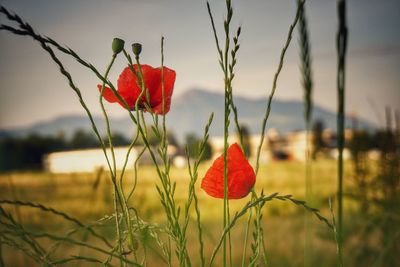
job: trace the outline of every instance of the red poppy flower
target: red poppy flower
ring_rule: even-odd
[[[174,84],[176,75],[175,71],[163,66],[164,84],[164,100],[165,105],[163,113],[162,89],[161,68],[154,68],[148,65],[141,65],[141,67],[145,83],[146,91],[138,103],[138,108],[146,110],[144,103],[147,103],[151,108],[154,113],[164,115],[169,111]],[[141,92],[141,90],[138,84],[136,76],[129,67],[126,67],[119,76],[117,87],[117,91],[126,102],[132,111],[135,107],[136,102]],[[111,88],[105,87],[103,92],[103,96],[108,102],[112,103],[117,102],[124,107],[123,103],[115,96]],[[137,72],[138,70],[136,63],[133,67]],[[149,104],[146,99],[146,93],[149,97]],[[102,86],[98,85],[99,90],[101,91]]]
[[[228,177],[228,199],[239,199],[247,196],[254,185],[256,176],[253,169],[245,157],[239,145],[235,143],[228,148],[227,153]],[[224,198],[224,155],[222,155],[216,159],[206,173],[202,181],[201,186],[210,196],[217,198]]]

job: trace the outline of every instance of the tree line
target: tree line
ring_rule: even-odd
[[[66,138],[63,134],[56,136],[45,136],[37,134],[33,134],[21,137],[4,137],[0,139],[0,172],[18,170],[40,170],[44,168],[43,159],[45,154],[56,152],[83,149],[98,148],[100,145],[94,134],[81,130],[77,130],[70,138]],[[167,135],[168,143],[178,147],[178,153],[183,154],[187,145],[190,155],[194,155],[200,139],[193,134],[189,134],[186,138],[184,146],[180,147],[177,140],[171,131]],[[126,146],[130,145],[130,140],[124,135],[120,133],[113,133],[112,138],[113,146]],[[155,147],[159,142],[159,138],[155,135],[151,129],[148,129],[147,137],[150,145]],[[203,158],[207,159],[211,158],[211,146],[207,144],[205,153]],[[135,144],[139,146],[144,146],[143,142],[140,138]],[[104,137],[103,140],[108,145],[108,138]]]

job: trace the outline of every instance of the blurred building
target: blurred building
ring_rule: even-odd
[[[51,153],[45,156],[44,163],[45,170],[54,173],[64,173],[87,172],[93,172],[100,168],[108,169],[108,164],[102,149],[83,149],[79,150]],[[116,147],[114,150],[117,170],[122,170],[128,150],[128,147]],[[138,153],[134,147],[130,153],[127,163],[128,167],[134,166],[133,165]],[[108,148],[107,153],[110,160],[110,163],[112,167],[111,158],[111,152]]]
[[[53,173],[68,173],[89,172],[93,172],[102,168],[107,170],[109,168],[103,150],[99,148],[100,149],[86,149],[51,153],[46,155],[44,159],[44,169]],[[140,154],[139,164],[146,165],[153,164],[153,160],[147,149],[142,153],[144,146],[134,146],[130,152],[126,164],[126,169],[132,169],[137,158]],[[127,154],[129,147],[125,146],[126,147],[115,147],[114,150],[117,170],[122,170],[125,163]],[[168,154],[172,159],[178,154],[178,147],[169,144],[168,150]],[[153,151],[156,157],[156,162],[161,163],[161,159],[158,155],[157,149],[153,147]],[[107,154],[112,167],[112,160],[111,151],[107,149]],[[176,162],[180,167],[182,163],[180,160]],[[174,164],[174,160],[171,162]]]
[[[292,160],[305,161],[308,149],[310,154],[314,149],[314,135],[312,131],[308,133],[303,130],[290,132],[285,134],[281,134],[274,128],[268,130],[265,135],[261,149],[260,162],[267,162],[271,160]],[[338,154],[336,146],[337,142],[336,132],[335,132],[330,129],[324,129],[321,136],[322,142],[322,149],[320,153],[329,158],[336,159]],[[224,140],[223,136],[218,136],[216,137],[210,137],[209,141],[212,147],[213,155],[213,159],[223,154],[224,146]],[[256,158],[258,148],[261,139],[261,135],[249,135],[250,148],[250,158]],[[241,143],[237,135],[231,135],[228,139],[228,144]],[[351,129],[346,129],[345,134],[345,141],[347,144],[354,134]],[[350,159],[350,153],[346,147],[344,150],[344,159]]]

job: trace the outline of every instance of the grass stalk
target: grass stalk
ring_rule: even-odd
[[[247,253],[248,235],[249,235],[251,219],[252,217],[252,209],[250,209],[249,212],[246,225],[245,232],[244,243],[242,255],[242,259],[241,266],[244,267],[245,265],[245,261]]]
[[[211,114],[205,128],[203,138],[201,142],[197,151],[197,155],[195,155],[195,161],[192,168],[190,161],[189,148],[186,149],[188,169],[189,174],[191,179],[189,185],[189,194],[185,206],[185,220],[183,228],[183,233],[186,234],[187,229],[189,222],[190,216],[189,212],[193,199],[196,213],[196,224],[198,232],[198,237],[200,246],[199,250],[200,254],[201,267],[205,267],[204,245],[203,236],[203,232],[201,224],[201,215],[200,210],[198,204],[198,199],[196,194],[195,185],[197,181],[198,177],[198,168],[203,157],[205,149],[208,139],[209,135],[209,131],[213,118],[214,114],[212,112]]]
[[[347,40],[348,34],[346,18],[346,4],[345,0],[338,0],[338,22],[337,45],[337,54],[338,58],[337,71],[337,87],[338,101],[337,124],[337,137],[339,157],[338,158],[338,189],[337,193],[338,205],[338,236],[339,262],[343,262],[342,258],[343,238],[343,151],[344,147],[345,107],[345,63],[347,44]]]
[[[112,135],[108,116],[104,105],[103,98],[103,94],[105,86],[105,82],[103,82],[99,96],[99,101],[101,108],[106,124],[106,128],[108,141],[108,145],[111,151],[112,169],[110,167],[111,178],[113,185],[113,200],[115,213],[116,215],[115,219],[117,242],[118,246],[117,247],[117,251],[122,257],[123,249],[123,245],[122,238],[121,229],[119,221],[119,216],[118,203],[120,203],[121,207],[125,204],[119,201],[121,193],[117,191],[119,190],[116,179],[116,162],[114,149],[112,141]],[[113,54],[111,60],[111,61],[107,67],[106,71],[103,78],[107,79],[112,66],[115,61],[117,54]],[[120,266],[124,266],[123,262],[120,258]]]
[[[232,19],[233,13],[231,2],[231,0],[225,0],[227,14],[224,21],[225,39],[225,47],[223,52],[221,49],[214,21],[209,2],[207,2],[207,7],[212,27],[217,49],[219,56],[219,63],[223,71],[224,79],[224,151],[223,155],[224,163],[224,198],[223,211],[224,209],[223,224],[224,229],[228,225],[230,221],[228,191],[228,168],[227,155],[229,130],[230,118],[230,106],[234,104],[231,96],[232,82],[234,76],[233,71],[233,67],[236,62],[230,63],[229,59],[230,43],[230,24]],[[225,267],[227,262],[227,243],[225,239],[223,241],[223,266]],[[228,233],[229,251],[230,264],[232,264],[232,254],[230,233]],[[237,112],[235,112],[235,119],[239,133],[240,133],[240,127],[237,118]],[[240,30],[238,32],[240,35]]]
[[[305,10],[305,6],[302,2],[302,0],[298,0],[298,4],[300,9],[299,20],[299,41],[301,65],[302,84],[304,92],[304,116],[306,127],[306,147],[305,154],[306,159],[305,168],[305,197],[307,202],[311,204],[312,194],[312,178],[311,168],[312,166],[311,157],[310,137],[311,139],[310,129],[312,113],[312,105],[313,107],[312,96],[313,84],[312,79],[311,56],[311,48],[308,30],[307,20]],[[304,218],[305,235],[304,254],[304,266],[312,266],[312,247],[310,214],[305,213]]]
[[[291,42],[294,29],[299,19],[300,13],[300,8],[304,5],[305,1],[303,1],[298,5],[295,17],[292,23],[289,28],[286,41],[282,50],[280,56],[278,67],[273,80],[272,88],[271,92],[267,101],[267,107],[263,118],[261,130],[261,135],[259,143],[257,150],[256,163],[255,172],[257,176],[259,169],[259,163],[261,151],[265,136],[266,125],[270,114],[272,102],[277,86],[278,78],[283,67],[283,64],[286,52]]]
[[[286,41],[282,50],[280,57],[278,68],[274,76],[274,78],[271,92],[267,102],[267,106],[262,123],[261,131],[261,135],[258,147],[257,148],[256,162],[255,171],[256,175],[258,175],[259,167],[259,162],[261,153],[261,149],[265,138],[265,134],[266,124],[268,120],[271,109],[272,102],[277,86],[277,81],[280,73],[283,67],[283,64],[286,52],[290,44],[292,37],[294,29],[299,19],[300,14],[300,10],[304,4],[304,1],[300,1],[297,9],[295,17],[289,29]],[[264,238],[262,235],[260,242],[256,241],[257,245],[264,244]],[[260,219],[261,219],[258,215],[255,220],[258,220],[258,225],[260,225]],[[247,220],[246,228],[248,228],[250,224],[250,220]],[[253,200],[257,197],[255,191],[252,196]],[[257,211],[257,214],[262,215],[261,211]],[[264,249],[264,254],[264,258],[266,258],[265,251]],[[260,209],[260,207],[256,207],[256,209]],[[247,247],[247,243],[245,243],[245,247]]]
[[[330,198],[329,199],[329,209],[331,214],[332,220],[332,227],[334,235],[334,238],[336,243],[336,247],[338,258],[337,266],[339,267],[343,267],[343,262],[340,254],[339,241],[338,233],[337,228],[336,221],[332,205],[332,202]]]

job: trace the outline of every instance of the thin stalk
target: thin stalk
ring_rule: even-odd
[[[165,209],[167,216],[172,228],[171,229],[175,239],[179,245],[178,251],[180,266],[185,264],[190,266],[190,260],[186,248],[182,244],[184,239],[182,230],[179,224],[179,207],[177,210],[174,198],[174,186],[171,187],[171,182],[169,176],[169,171],[170,167],[167,152],[168,145],[166,141],[166,136],[165,117],[163,120],[163,133],[159,133],[158,127],[151,127],[156,134],[161,140],[162,146],[160,154],[164,164],[164,172],[161,171],[154,155],[150,149],[149,150],[161,181],[165,194],[161,194],[161,191],[159,191],[160,196],[165,197],[165,202],[162,198],[162,203]],[[146,93],[146,99],[149,104],[149,96],[147,92],[143,73],[139,59],[139,56],[135,56],[137,68],[136,74],[139,81],[139,86],[142,91],[138,99],[139,99],[143,93]],[[150,113],[156,126],[159,120],[154,115],[150,106],[145,102],[144,104],[146,108]],[[145,138],[147,134],[146,131],[147,129],[145,120],[142,113],[141,123],[145,130],[143,132]],[[162,65],[165,57],[162,54]],[[138,101],[136,104],[136,110],[138,110],[137,105]],[[165,105],[163,100],[164,109],[165,109]],[[164,82],[162,82],[162,86],[164,86]],[[162,40],[162,47],[163,45],[163,38]],[[163,47],[162,52],[163,54]],[[163,70],[162,75],[163,77]]]
[[[230,90],[231,86],[230,84],[231,78],[229,71],[229,59],[230,37],[230,23],[232,18],[233,12],[230,0],[226,0],[227,17],[224,21],[225,39],[225,48],[223,52],[219,44],[218,38],[213,17],[211,11],[209,2],[207,2],[207,7],[212,26],[218,53],[219,53],[219,62],[222,69],[224,73],[224,151],[223,155],[224,163],[224,201],[223,208],[224,212],[223,219],[223,227],[225,228],[228,223],[229,225],[229,210],[228,187],[228,177],[227,154],[228,145],[229,125],[230,123],[229,118],[230,112],[231,94]],[[226,267],[227,257],[226,253],[227,247],[226,241],[224,238],[223,243],[223,266]],[[231,244],[230,233],[229,236],[229,248],[230,264],[232,264],[231,255]]]
[[[238,42],[240,35],[241,31],[241,27],[238,27],[236,35],[233,39],[234,43],[234,46],[231,51],[232,59],[228,69],[229,77],[228,81],[229,93],[229,104],[233,112],[236,129],[239,134],[239,142],[242,149],[244,152],[243,146],[243,142],[242,133],[238,117],[237,109],[232,96],[232,82],[235,76],[234,72],[234,68],[237,62],[236,59],[236,55],[240,47]],[[220,47],[219,41],[211,9],[209,2],[207,2],[207,8],[211,23],[214,37],[219,58],[219,64],[223,72],[225,73],[224,56]]]
[[[106,124],[107,135],[109,146],[111,153],[112,165],[112,169],[110,169],[111,177],[113,184],[113,196],[114,200],[113,202],[116,215],[115,221],[117,237],[118,247],[117,251],[122,257],[123,250],[121,230],[120,228],[119,221],[118,200],[119,196],[117,184],[116,179],[116,162],[114,149],[112,141],[112,137],[110,125],[109,120],[103,101],[103,94],[105,86],[105,82],[103,82],[100,93],[99,100],[100,104]],[[111,61],[107,67],[104,77],[106,80],[117,55],[113,53]],[[123,262],[120,258],[120,266],[124,266]],[[122,205],[124,203],[119,203]]]
[[[338,160],[338,190],[337,194],[338,202],[338,236],[339,258],[339,262],[342,262],[343,233],[343,157],[344,141],[345,111],[345,61],[347,45],[347,39],[348,33],[346,21],[346,4],[345,0],[338,0],[338,17],[339,23],[337,37],[337,51],[338,57],[337,82],[338,104],[337,124],[338,146],[339,155]]]
[[[255,229],[253,235],[254,242],[252,245],[253,254],[250,258],[250,261],[249,266],[254,266],[257,264],[258,258],[260,254],[261,247],[264,241],[263,234],[262,236],[263,231],[261,226],[263,214],[262,213],[262,208],[264,204],[265,203],[261,203],[255,206],[255,217],[254,221]],[[255,200],[258,198],[254,188],[251,190],[252,196],[251,198],[253,202]],[[263,256],[266,260],[266,254],[264,250],[263,252]],[[261,197],[263,194],[263,192],[261,192]]]
[[[279,75],[283,67],[283,64],[286,52],[291,42],[292,37],[294,29],[299,19],[300,14],[300,10],[305,1],[301,1],[298,6],[295,17],[290,27],[288,32],[286,41],[283,48],[281,52],[279,63],[277,70],[275,74],[270,95],[267,101],[267,107],[264,116],[261,129],[261,135],[259,143],[257,150],[256,160],[256,164],[255,171],[257,177],[259,168],[259,162],[261,153],[261,149],[265,138],[265,134],[266,124],[268,120],[271,109],[272,101],[277,87],[277,83]],[[257,196],[254,191],[254,196],[252,195],[253,201]],[[258,224],[260,224],[260,217],[256,218]],[[248,219],[246,228],[249,227],[250,221]],[[262,244],[265,244],[263,239],[265,238],[261,237]],[[260,209],[260,207],[256,207],[256,210]],[[263,257],[266,258],[265,251]],[[257,213],[261,216],[261,212]]]
[[[242,256],[242,265],[240,266],[244,267],[245,266],[245,262],[247,251],[248,238],[250,227],[251,220],[252,216],[252,209],[250,209],[249,212],[246,225],[245,236],[243,249]]]
[[[126,169],[131,151],[137,142],[137,141],[139,137],[139,133],[137,130],[136,133],[132,140],[132,141],[129,146],[128,149],[121,172],[120,176],[120,180],[119,182],[122,186],[123,184],[123,179]],[[136,178],[138,177],[134,176],[133,187],[130,194],[128,195],[130,196],[133,192],[136,186]],[[139,155],[138,154],[136,161],[135,159],[135,165],[139,157]],[[127,200],[129,200],[129,197],[128,198]]]
[[[99,99],[100,104],[103,114],[106,123],[107,139],[108,137],[109,147],[111,152],[112,160],[112,165],[113,169],[112,170],[112,174],[114,175],[113,179],[115,179],[116,171],[116,165],[115,154],[113,145],[112,141],[112,137],[110,125],[108,115],[107,115],[103,101],[103,94],[105,86],[105,82],[103,82],[102,85],[100,94]],[[115,61],[117,54],[113,54],[112,57],[111,61],[107,67],[106,71],[103,78],[107,79],[112,66]]]
[[[302,0],[298,0],[298,5],[300,5],[299,26],[299,41],[301,65],[302,83],[304,94],[304,116],[306,127],[306,147],[305,151],[306,155],[305,170],[305,197],[307,202],[311,204],[312,194],[312,187],[310,147],[310,129],[312,110],[312,90],[313,88],[311,62],[311,47],[309,37],[307,21],[305,10],[305,5],[301,4]],[[312,251],[311,234],[310,215],[306,212],[304,215],[305,238],[304,251],[304,266],[312,266]]]
[[[337,265],[339,267],[343,267],[343,264],[342,259],[340,253],[338,238],[338,234],[337,229],[335,217],[332,205],[332,202],[330,198],[329,199],[329,209],[331,214],[334,237],[336,243],[336,247],[338,256],[338,260]]]
[[[128,196],[127,201],[129,201],[129,200],[133,194],[136,188],[137,182],[137,175],[138,165],[139,161],[146,150],[146,147],[144,147],[139,153],[134,163],[134,174],[133,185],[131,190]]]
[[[194,156],[196,159],[193,166],[193,171],[191,166],[190,159],[189,150],[187,146],[186,150],[187,160],[189,174],[191,179],[189,185],[189,193],[188,198],[185,205],[185,220],[183,230],[184,236],[186,233],[190,218],[189,211],[192,202],[194,199],[194,203],[196,214],[196,225],[198,229],[198,235],[200,247],[200,254],[201,266],[203,267],[205,266],[204,245],[202,234],[203,234],[200,217],[200,210],[198,204],[198,199],[196,194],[195,185],[198,178],[198,168],[202,159],[205,150],[205,146],[207,143],[209,135],[209,129],[211,125],[213,118],[214,114],[212,112],[204,131],[204,135],[199,147],[198,154]]]
[[[118,186],[116,174],[117,173],[116,166],[116,162],[114,149],[112,141],[112,135],[109,121],[108,116],[105,109],[103,101],[103,95],[105,83],[103,82],[101,90],[100,99],[99,99],[101,107],[106,123],[107,135],[113,163],[112,179],[114,186],[114,206],[116,214],[116,225],[117,235],[119,246],[118,252],[122,255],[123,249],[122,245],[121,232],[119,224],[118,203],[119,202],[121,206],[126,225],[129,244],[131,249],[135,250],[137,243],[134,238],[132,232],[131,220],[130,215],[129,209],[125,195],[123,191],[123,171],[120,178],[119,188]],[[117,54],[113,54],[111,61],[107,68],[104,77],[106,80],[110,70],[116,58]],[[130,148],[128,151],[127,157],[129,156]],[[119,264],[123,265],[122,260]]]
[[[261,135],[258,148],[257,149],[256,163],[255,172],[257,176],[259,169],[259,162],[261,151],[265,136],[265,131],[267,122],[270,114],[272,101],[277,87],[277,83],[279,75],[283,67],[283,64],[286,52],[291,42],[292,37],[294,29],[299,19],[300,9],[303,4],[304,6],[305,0],[298,5],[295,18],[290,26],[286,41],[284,46],[281,52],[279,63],[277,70],[274,76],[272,88],[270,95],[267,102],[267,107],[264,116],[261,129]]]
[[[123,248],[121,231],[120,227],[119,218],[120,217],[118,209],[118,195],[116,186],[113,186],[113,202],[115,213],[115,221],[117,237],[117,251],[120,257],[119,258],[120,262],[120,266],[124,266],[124,263],[122,259]]]
[[[306,130],[306,152],[305,175],[305,198],[307,203],[311,203],[312,199],[312,180],[311,165],[310,140],[310,136],[311,136],[310,132],[309,123],[307,123]],[[307,212],[304,215],[305,238],[304,242],[304,261],[306,267],[312,265],[312,247],[311,230],[312,228],[310,220],[310,216]]]
[[[165,94],[164,75],[164,37],[162,37],[161,40],[161,72],[162,90],[162,114],[165,114]],[[166,146],[167,137],[166,120],[166,116],[164,115],[162,120],[163,134],[163,146]]]

